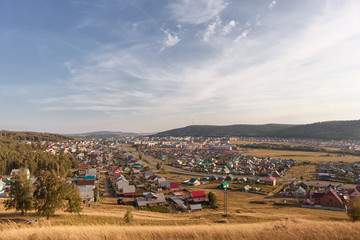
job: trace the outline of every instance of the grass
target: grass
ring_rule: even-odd
[[[125,239],[129,240],[136,239],[205,239],[211,240],[216,239],[292,239],[358,239],[360,232],[360,223],[342,223],[331,221],[319,222],[304,220],[285,219],[277,221],[263,223],[229,224],[225,218],[218,223],[210,225],[204,224],[189,226],[142,226],[138,225],[134,226],[98,225],[86,226],[44,226],[19,228],[15,225],[10,223],[3,227],[0,239],[84,239],[88,240],[97,239]]]
[[[335,162],[337,161],[352,162],[356,162],[360,161],[360,156],[356,156],[344,155],[326,153],[318,152],[293,151],[279,150],[257,149],[244,149],[242,152],[245,154],[254,156],[263,157],[270,157],[275,159],[278,158],[289,159],[291,158],[295,160],[302,161],[307,161],[317,163],[322,161],[327,162],[331,161]]]

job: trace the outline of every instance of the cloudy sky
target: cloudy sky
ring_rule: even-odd
[[[6,0],[0,2],[0,129],[74,133],[101,130],[113,130],[139,132],[155,132],[195,124],[212,124],[307,123],[331,120],[352,120],[360,118],[360,1],[354,0],[185,0],[77,0],[69,1],[25,0],[14,1]]]

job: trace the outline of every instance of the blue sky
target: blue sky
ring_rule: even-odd
[[[310,123],[319,121],[360,119],[360,0],[278,0],[274,1],[230,0],[130,0],[17,1],[3,0],[0,4],[0,129],[64,133],[75,133],[99,130],[112,130],[142,132],[160,131],[192,124],[209,124]]]

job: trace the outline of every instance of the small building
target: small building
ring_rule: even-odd
[[[269,177],[265,179],[265,184],[273,186],[277,185],[276,184],[276,178],[272,176]]]
[[[136,206],[140,207],[145,206],[157,206],[162,205],[166,203],[165,197],[163,193],[154,193],[150,192],[152,193],[147,193],[144,198],[137,198],[135,201]]]
[[[122,191],[125,198],[126,197],[134,197],[135,195],[135,191],[136,189],[134,185],[130,185],[123,187]]]
[[[229,174],[225,179],[225,180],[232,181],[234,178],[235,177],[231,174]]]
[[[202,205],[200,204],[192,204],[191,206],[190,204],[190,209],[191,211],[202,210]]]
[[[180,184],[177,182],[172,182],[168,185],[170,186],[170,190],[179,190],[180,188]]]
[[[194,203],[198,203],[205,202],[206,200],[206,196],[204,191],[194,191],[193,193],[192,191],[190,195],[191,197],[190,201]]]
[[[242,190],[242,191],[249,192],[247,191],[251,190],[252,187],[248,185],[247,185],[243,187]]]
[[[201,184],[200,181],[194,178],[191,178],[188,183],[190,185],[197,186]]]
[[[216,188],[221,189],[225,189],[229,188],[229,183],[227,182],[223,182]]]
[[[294,195],[295,197],[302,198],[306,196],[306,190],[304,190],[300,185],[299,187],[296,191],[295,189]]]

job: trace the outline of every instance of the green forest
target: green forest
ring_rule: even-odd
[[[58,142],[70,140],[76,140],[76,138],[61,135],[57,134],[47,133],[27,132],[23,132],[11,131],[1,130],[0,133],[0,138],[11,139],[9,140],[26,141],[33,141],[38,142],[45,141],[50,142],[48,141]]]
[[[54,170],[63,175],[67,173],[70,169],[78,166],[78,160],[72,155],[63,154],[55,155],[43,151],[46,149],[46,145],[41,145],[39,141],[54,141],[69,140],[69,138],[59,135],[36,133],[1,131],[0,140],[0,171],[1,175],[9,175],[12,169],[15,169],[23,167],[29,169],[32,175],[37,176],[41,170]],[[27,144],[20,141],[34,141],[30,144]]]

